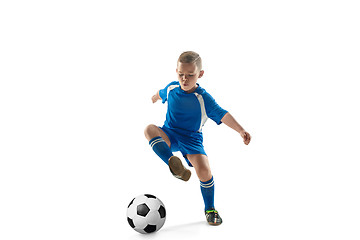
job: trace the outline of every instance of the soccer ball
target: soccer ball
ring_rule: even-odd
[[[130,226],[135,230],[140,233],[150,233],[158,231],[165,223],[166,216],[166,212],[165,207],[161,200],[154,196],[149,194],[144,194],[136,197],[132,200],[128,206],[127,211],[127,219]]]

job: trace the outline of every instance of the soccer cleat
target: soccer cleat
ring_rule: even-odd
[[[216,226],[222,224],[222,219],[217,211],[213,208],[212,209],[205,211],[205,213],[207,221],[210,225],[214,225]]]
[[[169,158],[169,167],[171,172],[175,177],[184,181],[188,181],[190,179],[191,175],[191,171],[185,168],[179,158],[175,156],[173,156]]]

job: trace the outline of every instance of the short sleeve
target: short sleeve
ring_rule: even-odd
[[[228,111],[226,110],[225,110],[218,105],[215,100],[209,93],[206,92],[202,95],[204,100],[206,113],[208,117],[217,123],[218,125],[222,123],[221,120]]]
[[[165,103],[167,101],[168,89],[171,85],[178,85],[180,84],[176,81],[170,83],[163,89],[159,90],[159,96],[161,97],[162,101],[162,103]]]

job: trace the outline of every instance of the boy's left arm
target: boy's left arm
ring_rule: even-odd
[[[239,133],[243,139],[245,144],[247,145],[250,143],[251,139],[251,137],[249,133],[245,131],[243,127],[238,123],[232,115],[229,112],[224,115],[225,116],[221,119],[221,123],[222,122]]]

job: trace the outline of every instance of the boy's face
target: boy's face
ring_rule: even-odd
[[[197,83],[198,78],[200,78],[203,76],[204,72],[203,70],[200,71],[197,67],[195,63],[181,63],[179,62],[176,70],[181,88],[183,90],[190,93],[194,91],[197,87],[196,83]]]

